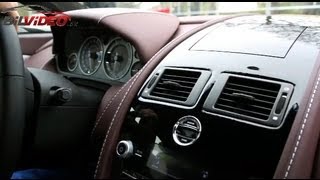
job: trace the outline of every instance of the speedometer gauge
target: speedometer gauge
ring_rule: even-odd
[[[105,72],[108,77],[114,80],[120,79],[124,77],[128,72],[131,66],[133,57],[133,51],[131,46],[130,43],[118,37],[119,38],[112,39],[109,44],[108,48],[106,50],[104,58],[104,64],[103,62]]]
[[[79,57],[80,63],[80,68],[82,72],[86,75],[90,75],[96,72],[98,69],[102,61],[103,47],[101,42],[98,38],[93,36],[94,37],[90,37],[85,40],[80,49],[80,53]]]

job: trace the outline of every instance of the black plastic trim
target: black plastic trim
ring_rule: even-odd
[[[194,106],[197,101],[202,91],[205,86],[211,75],[211,71],[182,68],[178,68],[164,67],[157,71],[153,77],[157,77],[155,81],[151,87],[147,86],[142,92],[141,96],[147,99],[159,100],[160,101],[168,102],[181,105],[190,106]],[[152,95],[151,94],[154,88],[157,84],[159,80],[160,80],[163,73],[166,69],[168,69],[186,71],[201,72],[201,74],[193,88],[188,97],[186,101],[181,101],[165,98],[159,97]],[[156,74],[161,74],[159,75]]]
[[[281,125],[284,116],[292,94],[294,89],[294,87],[292,84],[288,83],[281,82],[268,80],[265,79],[248,77],[248,76],[233,75],[225,73],[222,73],[217,80],[215,84],[209,94],[204,104],[203,108],[204,112],[217,114],[218,115],[224,115],[222,116],[228,117],[228,116],[234,120],[243,122],[244,121],[248,121],[268,126],[277,127]],[[281,85],[281,86],[274,104],[272,108],[271,112],[267,120],[263,120],[256,118],[248,116],[242,115],[228,111],[219,109],[215,107],[215,105],[221,93],[222,92],[227,81],[230,76],[237,77],[265,82],[269,82],[274,83]],[[285,103],[284,102],[284,107],[280,113],[275,113],[276,109],[276,107],[283,93],[287,93],[287,97]]]

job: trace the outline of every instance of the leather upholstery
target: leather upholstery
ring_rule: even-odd
[[[150,11],[144,11],[136,9],[114,8],[98,8],[94,10],[91,7],[90,10],[86,9],[71,11],[67,12],[66,14],[70,15],[72,19],[79,20],[89,20],[112,30],[123,37],[134,45],[138,51],[140,59],[145,62],[149,60],[157,51],[167,43],[174,32],[175,32],[179,25],[179,20],[176,16],[168,14],[161,13]],[[54,27],[52,30],[55,31]]]
[[[46,48],[39,51],[31,56],[27,59],[25,60],[25,64],[27,67],[31,67],[35,68],[44,69],[45,66],[50,63],[54,56],[52,53],[52,46],[50,46]]]
[[[320,108],[320,91],[319,87],[320,77],[320,55],[319,55],[311,77],[308,83],[307,91],[305,91],[305,95],[301,103],[295,119],[291,129],[285,146],[282,154],[276,171],[273,178],[300,178],[302,179],[311,178],[312,170],[315,157],[315,152],[317,148],[319,138],[320,128],[319,114]]]
[[[118,139],[122,124],[133,100],[144,82],[153,70],[164,57],[175,47],[184,40],[192,35],[197,32],[203,29],[212,25],[237,16],[231,16],[218,19],[216,19],[203,24],[183,34],[169,43],[152,57],[144,66],[141,70],[117,91],[114,88],[112,91],[108,90],[105,95],[99,109],[99,112],[97,116],[97,123],[96,127],[93,132],[93,140],[96,141],[102,138],[103,142],[98,161],[94,177],[99,179],[104,178],[110,178],[110,176],[112,165],[112,160],[115,153],[115,149]]]

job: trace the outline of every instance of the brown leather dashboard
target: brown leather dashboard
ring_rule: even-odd
[[[145,63],[142,69],[123,85],[115,85],[107,90],[99,106],[95,124],[90,135],[94,143],[102,143],[96,167],[94,178],[102,179],[111,178],[111,173],[114,154],[121,130],[121,128],[132,103],[144,83],[152,72],[163,59],[167,55],[182,42],[196,33],[210,26],[233,18],[246,15],[217,17],[214,19],[198,18],[200,19],[180,19],[172,15],[137,10],[125,9],[111,9],[81,10],[71,11],[67,13],[75,20],[88,22],[116,32],[134,44],[140,54],[141,58]],[[320,79],[319,71],[320,65],[320,58],[318,57],[315,63],[305,91],[296,116],[295,117],[275,172],[273,178],[309,178],[314,177],[319,178],[317,157],[319,153],[317,149],[318,145],[320,129],[320,123],[317,116],[320,106],[318,86]],[[33,57],[26,61],[26,65],[30,67],[36,67],[42,69],[54,70],[55,64],[51,57],[51,41],[42,46]],[[59,52],[59,47],[53,44],[53,53]],[[53,34],[59,34],[59,28],[52,28]],[[49,57],[51,58],[44,58],[48,61],[41,61],[43,57]]]
[[[104,26],[111,29],[115,31],[130,41],[135,45],[138,50],[143,61],[149,60],[161,47],[165,45],[175,32],[179,25],[179,21],[177,17],[170,15],[160,13],[139,11],[138,10],[122,9],[121,10],[117,9],[97,9],[93,11],[91,10],[81,10],[71,11],[66,13],[75,19],[89,20],[94,23]]]
[[[99,108],[98,113],[97,120],[93,134],[93,139],[104,139],[102,147],[98,161],[95,174],[95,178],[101,179],[110,178],[112,160],[116,145],[120,130],[124,119],[132,101],[138,92],[140,88],[145,81],[148,76],[160,61],[176,46],[181,42],[196,32],[202,29],[211,25],[225,20],[234,17],[232,16],[214,20],[213,20],[203,24],[184,34],[169,43],[151,58],[145,66],[139,72],[117,91],[118,90],[112,89],[111,91],[107,91]],[[112,95],[108,93],[112,93]]]

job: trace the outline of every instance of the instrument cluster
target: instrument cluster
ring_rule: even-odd
[[[95,80],[109,83],[110,82],[125,82],[142,68],[144,64],[140,61],[138,53],[132,44],[120,36],[100,33],[97,34],[91,33],[84,34],[80,32],[67,32],[65,40],[65,50],[62,56],[58,60],[58,69],[65,75],[72,77],[74,77]]]

